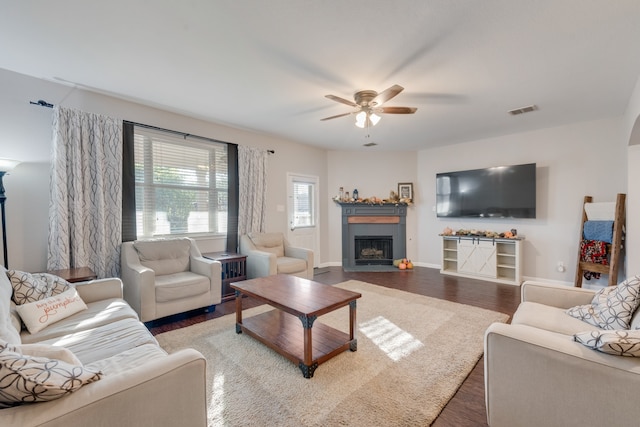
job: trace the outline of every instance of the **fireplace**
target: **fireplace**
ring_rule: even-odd
[[[393,236],[355,236],[354,241],[354,246],[355,250],[354,255],[355,265],[392,265],[393,261]]]
[[[406,217],[407,205],[398,204],[369,205],[361,203],[339,203],[342,208],[342,266],[345,271],[387,271],[396,270],[393,266],[393,259],[404,258],[406,254]]]

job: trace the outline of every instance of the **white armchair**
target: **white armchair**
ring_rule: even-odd
[[[220,262],[203,258],[194,240],[187,238],[143,240],[121,243],[121,276],[123,283],[124,298],[136,311],[143,323],[163,317],[221,303],[221,266]]]
[[[291,246],[281,231],[273,233],[250,233],[240,236],[239,249],[240,253],[247,256],[246,266],[248,279],[278,274],[289,274],[308,279],[313,279],[314,253],[310,250]]]

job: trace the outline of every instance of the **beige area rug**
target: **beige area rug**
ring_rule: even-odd
[[[347,351],[320,365],[311,379],[305,379],[297,365],[247,335],[235,333],[235,315],[230,315],[156,336],[160,345],[169,352],[191,346],[203,353],[207,360],[209,426],[427,426],[434,420],[462,383],[482,355],[484,330],[493,322],[504,322],[509,318],[505,314],[356,281],[347,281],[337,286],[363,294],[357,301],[357,352]],[[348,332],[348,306],[315,320]],[[267,305],[246,310],[244,317],[270,309]]]

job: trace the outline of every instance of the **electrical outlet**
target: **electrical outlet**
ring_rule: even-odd
[[[559,261],[557,264],[557,268],[556,266],[557,271],[562,273],[565,272],[566,269],[563,261]]]

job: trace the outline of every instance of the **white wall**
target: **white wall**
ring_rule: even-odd
[[[321,191],[326,184],[327,163],[325,151],[266,135],[221,125],[66,86],[26,76],[0,69],[0,157],[12,158],[23,162],[5,178],[9,267],[30,271],[43,271],[46,267],[46,253],[48,229],[49,173],[51,142],[51,109],[29,104],[29,101],[43,99],[51,103],[107,115],[136,122],[184,132],[238,144],[260,147],[275,150],[275,154],[269,157],[267,230],[285,232],[287,225],[285,213],[276,212],[276,205],[286,205],[286,172],[293,172],[319,176]],[[203,251],[224,250],[225,240],[209,239],[198,242]],[[326,228],[326,205],[321,210],[320,229]],[[327,235],[321,238],[321,260],[327,248]]]
[[[246,130],[240,130],[25,76],[0,69],[0,157],[15,158],[24,162],[5,177],[10,267],[32,271],[45,270],[49,192],[49,166],[51,135],[51,109],[28,104],[30,100],[44,99],[52,103],[236,143],[276,150],[269,160],[267,229],[285,231],[288,224],[285,214],[276,210],[278,205],[286,205],[286,173],[290,172],[320,176],[321,242],[320,265],[339,265],[341,258],[341,232],[340,209],[331,199],[341,186],[350,192],[356,187],[362,196],[388,197],[389,191],[397,190],[397,182],[413,182],[415,205],[409,209],[407,219],[407,255],[419,265],[436,267],[440,264],[438,235],[444,227],[493,229],[500,231],[516,228],[526,236],[524,276],[572,283],[575,269],[581,204],[584,194],[593,195],[596,201],[613,200],[617,192],[628,192],[628,259],[637,259],[640,252],[640,228],[634,220],[640,211],[638,192],[640,149],[628,147],[633,127],[640,112],[640,87],[634,89],[625,117],[582,123],[415,152],[361,151],[325,151]],[[538,218],[534,220],[445,221],[436,219],[432,209],[435,199],[435,174],[439,172],[529,162],[538,163]],[[223,249],[224,241],[200,241],[200,245],[205,251]],[[565,274],[555,270],[557,261],[564,261],[567,267]]]
[[[625,115],[625,135],[628,142],[628,172],[627,220],[626,241],[627,260],[631,260],[627,265],[627,277],[640,274],[640,264],[637,262],[640,258],[640,223],[632,220],[640,217],[640,168],[636,165],[640,164],[640,78],[639,76],[629,102]]]
[[[330,258],[328,264],[333,265],[341,265],[341,207],[330,200],[337,195],[340,187],[352,194],[353,189],[358,188],[360,198],[365,198],[375,196],[382,199],[388,198],[391,190],[397,191],[398,183],[412,182],[414,189],[414,200],[418,206],[423,201],[416,195],[421,185],[417,182],[416,165],[416,152],[400,152],[378,151],[373,149],[362,152],[342,151],[328,151],[328,179],[326,197],[328,202],[329,248]],[[419,238],[416,221],[416,206],[408,208],[406,221],[407,225],[407,258],[414,260],[419,260],[417,239]]]
[[[445,228],[491,230],[500,232],[515,228],[525,237],[523,275],[529,278],[542,278],[554,281],[573,283],[577,258],[582,202],[585,195],[592,195],[595,201],[615,201],[616,193],[627,193],[627,150],[622,118],[581,123],[420,151],[418,155],[418,198],[424,202],[417,206],[419,244],[418,245],[419,261],[429,265],[440,265],[440,247],[438,235]],[[435,203],[435,174],[440,172],[537,162],[537,219],[502,220],[498,219],[470,220],[437,219],[433,207]],[[556,267],[560,260],[567,266],[565,273],[557,272]]]

